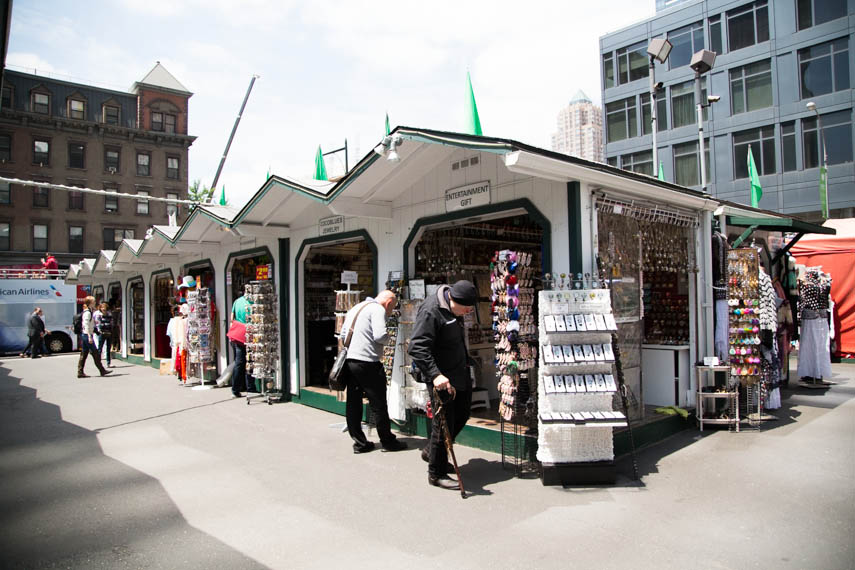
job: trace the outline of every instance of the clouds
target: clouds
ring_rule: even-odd
[[[190,150],[190,177],[210,184],[252,74],[259,74],[221,178],[231,199],[254,192],[263,183],[268,170],[290,176],[310,176],[317,145],[329,150],[349,141],[351,166],[382,137],[384,116],[388,110],[392,124],[460,131],[464,123],[465,73],[470,70],[485,133],[547,147],[559,110],[580,87],[596,101],[600,94],[598,36],[652,14],[652,2],[610,0],[609,10],[595,10],[589,3],[549,1],[523,3],[507,1],[364,2],[355,0],[277,1],[188,0],[96,1],[81,4],[73,14],[60,0],[46,0],[35,4],[15,3],[8,63],[63,73],[97,84],[126,89],[159,61],[194,94],[190,102],[190,133],[199,137]]]

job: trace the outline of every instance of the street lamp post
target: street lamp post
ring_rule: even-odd
[[[807,108],[816,114],[818,125],[818,129],[820,133],[820,142],[822,149],[822,161],[820,181],[820,196],[823,216],[826,220],[829,216],[827,201],[827,146],[821,120],[821,116],[819,113],[815,103],[812,101],[806,104]]]
[[[707,101],[702,101],[701,75],[708,72],[714,64],[717,53],[707,50],[700,50],[693,55],[689,66],[695,71],[695,81],[694,86],[697,115],[699,144],[701,189],[705,193],[707,184],[706,173],[706,167],[705,146],[703,130],[703,108],[707,106],[712,102],[718,101],[719,98],[714,96],[709,97]]]
[[[658,172],[657,126],[657,106],[656,95],[662,84],[657,84],[655,80],[655,60],[664,64],[668,57],[672,48],[672,44],[667,39],[659,38],[655,38],[649,42],[647,52],[650,57],[649,70],[650,99],[652,138],[653,175],[656,176]]]

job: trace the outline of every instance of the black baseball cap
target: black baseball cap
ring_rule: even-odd
[[[474,284],[467,280],[459,280],[450,287],[450,297],[458,304],[465,306],[474,306],[478,300],[478,293]]]

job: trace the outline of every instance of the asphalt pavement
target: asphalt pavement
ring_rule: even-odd
[[[267,405],[232,399],[229,389],[193,390],[153,369],[117,361],[114,376],[76,379],[76,355],[58,355],[36,361],[16,358],[0,359],[0,568],[503,568],[701,568],[852,569],[855,559],[855,364],[833,365],[835,386],[817,392],[799,388],[784,390],[784,407],[758,431],[685,431],[638,454],[642,481],[632,481],[629,459],[619,461],[620,478],[615,486],[580,488],[543,487],[538,479],[519,479],[502,469],[499,455],[456,446],[470,498],[427,485],[426,466],[418,455],[424,439],[402,436],[411,449],[395,453],[352,454],[350,439],[339,429],[344,418],[294,403]]]

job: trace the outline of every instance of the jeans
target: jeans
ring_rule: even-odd
[[[96,366],[101,374],[103,375],[107,372],[101,362],[100,355],[94,342],[90,339],[89,335],[83,334],[81,337],[81,351],[78,366],[78,375],[84,374],[84,367],[88,356],[91,354]]]
[[[442,416],[447,423],[452,443],[466,424],[470,416],[471,400],[472,392],[457,390],[456,397],[452,400],[446,390],[438,392],[443,401],[442,405],[443,415],[436,414],[440,404],[435,397],[432,397],[432,408],[434,413],[431,425],[431,432],[428,447],[428,455],[429,461],[428,472],[431,477],[441,477],[445,475],[446,466],[449,460],[445,444],[444,431],[442,427]],[[428,388],[432,389],[432,385],[428,384]]]
[[[98,336],[97,345],[97,351],[100,357],[103,348],[106,344],[107,349],[106,356],[106,360],[108,367],[111,363],[111,356],[112,340],[110,335],[103,334]]]
[[[349,434],[354,442],[354,448],[365,447],[368,441],[362,429],[361,424],[363,413],[363,395],[368,397],[369,405],[375,418],[377,432],[382,445],[386,446],[395,442],[397,438],[391,431],[391,423],[388,414],[386,392],[386,378],[382,362],[369,362],[347,359],[345,363],[346,395],[346,421]]]
[[[246,371],[246,344],[230,341],[234,351],[234,368],[232,376],[232,394],[239,397],[242,391],[253,392],[257,391],[254,378]]]

